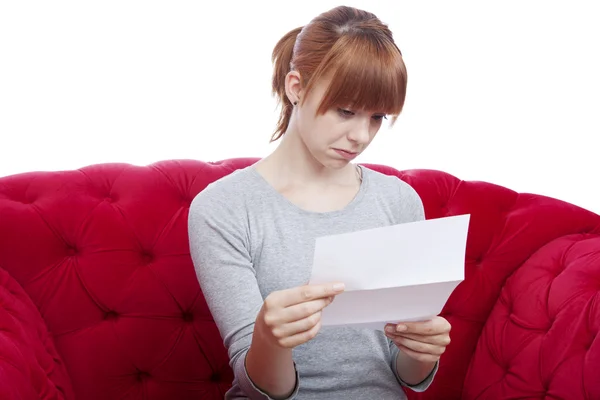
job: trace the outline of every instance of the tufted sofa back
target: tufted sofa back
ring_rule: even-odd
[[[0,283],[10,281],[8,298],[22,298],[29,311],[7,307],[0,294],[0,387],[14,387],[16,374],[23,379],[17,391],[29,390],[32,399],[221,399],[233,380],[225,350],[197,282],[189,254],[187,230],[187,211],[192,198],[210,183],[257,160],[237,159],[214,163],[186,160],[170,160],[143,167],[121,164],[92,165],[75,171],[35,172],[0,178],[0,269]],[[466,182],[439,171],[417,170],[401,172],[375,164],[368,167],[403,178],[417,190],[424,201],[427,218],[471,213],[466,265],[466,280],[456,289],[442,313],[453,325],[453,342],[444,355],[435,383],[425,394],[408,393],[412,399],[495,399],[507,397],[600,398],[600,380],[593,378],[600,368],[600,216],[574,206],[549,198],[516,192],[484,182]],[[4,327],[14,319],[39,333],[24,340]],[[8,347],[28,355],[21,363],[7,362]],[[35,344],[35,352],[24,351]]]

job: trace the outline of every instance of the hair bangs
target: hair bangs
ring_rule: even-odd
[[[329,86],[322,100],[318,113],[323,113],[333,107],[348,107],[352,109],[387,114],[396,119],[403,109],[406,93],[407,74],[401,53],[394,43],[376,34],[368,34],[342,36],[333,48],[322,64],[328,66],[326,70],[320,71],[315,74],[315,79],[319,76],[325,76],[330,79]]]

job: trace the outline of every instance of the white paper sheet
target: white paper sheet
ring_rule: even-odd
[[[455,216],[415,222],[349,233],[317,238],[310,284],[342,281],[346,286],[345,292],[336,296],[335,300],[322,312],[322,326],[336,326],[343,325],[383,330],[386,323],[395,323],[403,321],[420,321],[430,319],[439,314],[452,292],[464,278],[465,251],[470,215]]]

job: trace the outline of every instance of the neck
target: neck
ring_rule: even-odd
[[[355,166],[351,164],[338,169],[329,168],[323,165],[312,156],[296,132],[292,130],[288,130],[283,136],[279,145],[264,161],[270,171],[274,172],[277,176],[288,181],[311,182],[320,182],[324,183],[331,182],[337,182],[355,178],[354,171]]]

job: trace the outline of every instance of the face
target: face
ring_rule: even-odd
[[[347,107],[336,107],[328,110],[323,114],[317,115],[317,110],[326,91],[328,82],[324,80],[314,87],[302,104],[299,100],[294,112],[291,123],[295,124],[295,130],[305,147],[312,156],[325,167],[340,168],[345,166],[364,151],[372,141],[379,130],[385,117],[385,113],[351,109]],[[301,98],[303,94],[302,90],[297,90],[295,99]]]

